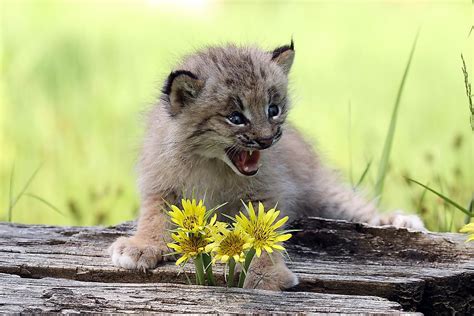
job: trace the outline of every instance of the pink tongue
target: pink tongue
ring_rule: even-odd
[[[239,166],[244,172],[249,173],[254,172],[259,169],[258,161],[259,163],[260,153],[259,151],[253,151],[252,155],[247,151],[241,151],[239,154],[237,162],[238,161]]]

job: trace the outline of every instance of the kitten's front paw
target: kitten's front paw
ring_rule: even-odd
[[[276,262],[270,262],[267,260],[261,260],[254,258],[246,277],[243,288],[271,290],[278,291],[296,286],[298,283],[298,278],[285,264],[283,260]]]
[[[399,211],[381,216],[380,220],[378,225],[389,225],[394,226],[400,228],[409,228],[414,230],[425,231],[426,229],[421,219],[416,215],[411,215],[405,214]]]
[[[166,257],[162,256],[169,251],[164,243],[150,243],[150,241],[143,240],[133,236],[131,237],[120,237],[109,247],[108,251],[111,257],[113,264],[119,267],[130,269],[146,270],[155,268],[157,264],[163,261]]]

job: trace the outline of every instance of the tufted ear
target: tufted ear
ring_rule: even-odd
[[[290,45],[286,45],[281,47],[276,48],[272,53],[272,61],[276,62],[283,70],[287,76],[289,72],[293,63],[295,55],[294,44],[294,43],[292,38]]]
[[[205,82],[199,79],[196,75],[189,71],[183,70],[178,70],[170,73],[166,82],[162,90],[163,94],[167,95],[169,99],[170,111],[172,115],[176,115],[181,112],[184,107],[194,102],[201,92]]]

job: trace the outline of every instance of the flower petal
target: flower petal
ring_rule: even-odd
[[[287,222],[288,220],[288,216],[286,216],[284,217],[278,221],[271,227],[273,231],[277,229]]]
[[[284,251],[285,249],[284,247],[278,244],[273,244],[272,247],[273,248],[277,250]]]
[[[248,211],[250,219],[252,220],[252,219],[256,218],[255,211],[251,202],[249,202],[247,211]]]
[[[462,233],[474,232],[474,223],[470,223],[466,225],[461,228],[460,231]]]
[[[168,243],[167,245],[168,247],[177,251],[180,251],[181,247],[179,245],[171,243]]]
[[[275,242],[281,242],[286,241],[292,237],[292,234],[282,234],[284,235],[280,235],[275,238]]]
[[[182,215],[182,211],[176,206],[175,205],[171,205],[171,210],[172,208],[173,212],[177,214]]]
[[[266,245],[265,244],[264,248],[268,253],[272,253],[273,251],[274,250],[270,247]]]
[[[276,211],[273,215],[271,220],[270,223],[270,224],[273,223],[280,214],[280,211]]]
[[[262,221],[263,219],[263,217],[265,213],[264,209],[264,205],[260,202],[258,204],[258,221]]]
[[[242,247],[242,249],[246,250],[247,249],[251,248],[252,244],[250,243],[245,243]]]
[[[210,219],[209,224],[210,226],[211,224],[211,226],[215,224],[217,218],[217,214],[213,214],[215,215]]]
[[[268,211],[267,211],[264,216],[264,222],[267,223],[271,223],[270,221],[275,211],[276,210],[272,209]]]
[[[183,255],[183,256],[179,258],[176,262],[176,265],[179,265],[188,259],[187,256]]]

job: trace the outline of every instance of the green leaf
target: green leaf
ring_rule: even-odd
[[[391,118],[390,124],[385,141],[383,150],[379,165],[375,189],[375,195],[378,199],[379,204],[380,203],[382,196],[385,178],[387,173],[389,160],[396,128],[399,107],[403,91],[408,74],[411,64],[418,39],[419,33],[419,29],[413,42],[411,50],[400,85],[398,91]]]
[[[464,213],[470,217],[474,217],[474,214],[470,212],[466,209],[460,205],[444,195],[429,187],[415,180],[408,178],[408,180],[417,184],[421,186],[427,190],[433,193],[443,199],[443,200],[451,205]]]

